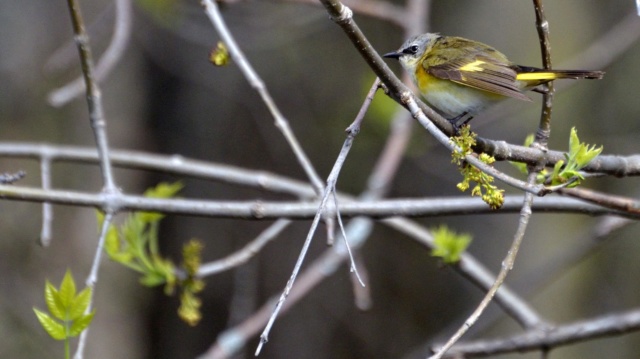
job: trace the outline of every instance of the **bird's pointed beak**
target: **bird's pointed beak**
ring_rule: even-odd
[[[398,58],[404,54],[402,52],[394,51],[392,52],[390,52],[383,55],[383,57],[388,58],[400,59]]]

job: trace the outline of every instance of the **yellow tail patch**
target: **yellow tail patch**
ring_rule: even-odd
[[[552,80],[557,78],[559,77],[557,73],[549,72],[533,72],[531,73],[521,73],[517,74],[516,79],[522,81],[548,80]]]

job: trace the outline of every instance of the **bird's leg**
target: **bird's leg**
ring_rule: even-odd
[[[453,118],[447,120],[452,124],[454,131],[455,135],[459,135],[459,131],[461,127],[468,124],[473,118],[473,116],[470,116],[467,118],[461,123],[459,122],[466,116],[470,113],[468,112],[463,112],[463,113]]]
[[[547,94],[549,91],[548,86],[545,84],[541,85],[540,85],[532,89],[531,90],[531,91],[536,92],[542,94]]]

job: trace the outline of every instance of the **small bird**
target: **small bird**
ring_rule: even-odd
[[[403,68],[410,73],[420,92],[429,105],[455,125],[463,117],[475,114],[484,108],[496,102],[509,98],[532,101],[522,93],[529,90],[540,91],[536,87],[556,79],[601,79],[605,73],[601,71],[571,70],[548,70],[532,67],[515,65],[503,54],[491,46],[472,40],[459,37],[443,36],[436,33],[426,33],[411,38],[404,43],[399,50],[385,54],[384,57],[398,59]]]

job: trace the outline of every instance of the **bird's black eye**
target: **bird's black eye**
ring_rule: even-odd
[[[419,49],[420,48],[416,45],[412,45],[404,49],[403,53],[413,55],[417,53]]]

